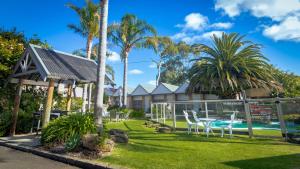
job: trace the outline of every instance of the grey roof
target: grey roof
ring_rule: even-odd
[[[146,91],[146,92],[150,93],[157,87],[155,85],[147,84],[140,84]]]
[[[113,95],[114,96],[118,96],[122,95],[122,87],[120,87],[117,89],[116,90]],[[129,95],[133,92],[133,88],[129,87],[127,89],[127,94]]]
[[[186,93],[186,91],[189,85],[189,82],[185,82],[185,83],[178,87],[176,91],[174,92],[178,94],[181,93]]]
[[[97,67],[97,63],[93,60],[89,60],[89,59],[78,56],[63,52],[51,49],[46,49],[39,46],[30,44],[27,51],[31,56],[41,76],[41,79],[45,80],[50,78],[60,80],[74,80],[80,82],[96,82]],[[106,83],[112,84],[113,82],[106,74]]]
[[[175,92],[177,89],[179,87],[171,84],[165,83],[161,83],[172,92]]]

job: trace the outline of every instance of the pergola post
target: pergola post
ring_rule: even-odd
[[[24,80],[22,79],[20,79],[19,82],[17,89],[17,92],[15,96],[14,103],[14,108],[12,114],[12,124],[10,132],[10,136],[14,136],[15,134],[16,127],[18,116],[19,108],[21,99],[22,89],[23,84]]]
[[[46,127],[50,120],[50,116],[52,104],[53,97],[54,85],[54,80],[52,79],[50,79],[48,88],[47,97],[47,98],[44,110],[42,117],[42,127]]]
[[[71,111],[71,104],[72,100],[71,102],[72,98],[71,95],[72,97],[72,85],[70,84],[68,85],[67,96],[67,103],[66,107],[67,105],[66,109],[68,112]]]

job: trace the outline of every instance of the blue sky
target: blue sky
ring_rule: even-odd
[[[159,34],[172,37],[176,41],[183,40],[189,43],[210,43],[209,38],[212,34],[218,35],[222,32],[237,32],[246,36],[246,38],[255,42],[263,45],[263,53],[269,59],[271,63],[284,70],[300,74],[300,10],[300,0],[197,0],[110,0],[109,7],[109,23],[116,22],[126,13],[132,13],[145,20],[156,28]],[[75,13],[65,5],[69,2],[79,5],[84,5],[84,0],[42,0],[44,1],[32,0],[23,1],[17,0],[10,0],[1,2],[0,11],[0,27],[8,29],[14,27],[23,32],[29,37],[36,33],[41,39],[45,40],[55,49],[68,52],[85,47],[85,39],[67,28],[67,24],[71,23],[78,24],[78,19]],[[135,50],[130,53],[129,60],[129,69],[128,82],[129,86],[133,87],[140,83],[147,83],[151,82],[155,79],[156,69],[149,67],[151,60],[157,58],[153,52],[149,50]],[[107,62],[114,67],[116,74],[116,82],[120,85],[122,81],[123,65],[116,54],[120,51],[116,48],[110,49],[115,52],[115,57]]]

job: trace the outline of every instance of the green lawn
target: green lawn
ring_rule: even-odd
[[[129,132],[130,141],[128,145],[119,144],[113,152],[111,156],[106,157],[100,160],[102,162],[118,165],[130,168],[143,168],[164,169],[168,168],[175,169],[190,169],[195,168],[200,169],[204,168],[215,169],[225,168],[262,169],[266,168],[277,169],[294,168],[292,169],[300,168],[300,146],[295,144],[290,144],[277,139],[250,139],[246,136],[235,135],[233,139],[225,138],[220,138],[218,135],[207,138],[203,135],[187,135],[186,132],[178,132],[170,134],[161,134],[155,133],[154,129],[148,128],[143,125],[144,120],[133,120],[125,122],[110,123],[106,126],[109,128],[117,128],[125,130]]]

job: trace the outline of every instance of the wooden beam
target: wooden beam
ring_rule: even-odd
[[[43,128],[46,127],[50,120],[50,116],[52,105],[53,98],[54,84],[54,80],[52,79],[50,79],[48,88],[47,97],[46,103],[45,105],[43,114],[42,119],[42,126]]]
[[[72,93],[72,85],[69,84],[68,86],[67,97],[67,103],[66,107],[67,105],[66,109],[68,112],[71,111],[71,107]]]
[[[20,72],[22,73],[13,74],[12,77],[16,77],[26,75],[37,73],[38,73],[38,70],[28,70],[30,71]]]
[[[18,116],[19,108],[21,99],[22,89],[23,83],[23,79],[20,79],[17,89],[17,91],[14,101],[14,108],[12,114],[12,124],[10,132],[10,136],[14,136],[15,134],[16,127]]]

